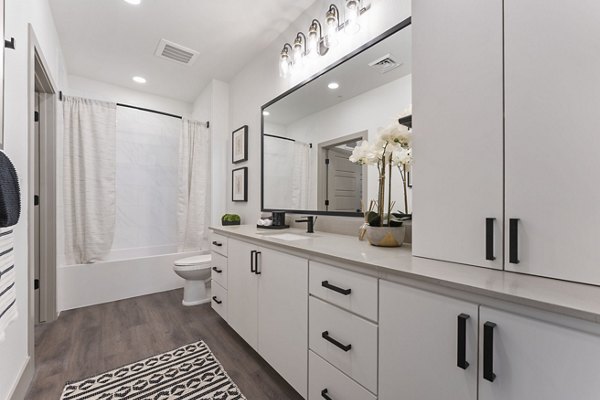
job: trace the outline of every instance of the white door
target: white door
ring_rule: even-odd
[[[255,349],[257,349],[258,341],[258,329],[257,325],[258,315],[257,307],[258,283],[257,281],[258,275],[251,271],[254,253],[257,249],[257,247],[247,243],[232,239],[228,239],[228,308],[227,312],[228,318],[228,322],[235,331],[249,344]]]
[[[480,311],[480,359],[479,400],[512,399],[517,400],[536,399],[551,400],[597,400],[600,395],[600,336],[590,334],[529,318],[482,307]],[[491,350],[492,358],[488,357],[486,366],[486,346]],[[485,328],[487,322],[489,334],[486,338]],[[488,380],[484,375],[487,371]]]
[[[477,305],[384,281],[380,281],[380,319],[379,328],[380,334],[379,353],[379,399],[384,400],[410,399],[429,400],[477,400],[477,345],[478,309]]]
[[[502,263],[503,185],[503,64],[502,51],[503,29],[503,0],[461,0],[451,1],[413,0],[413,118],[415,155],[413,201],[414,218],[413,231],[413,254],[417,256],[501,269]]]
[[[306,398],[307,393],[308,333],[308,260],[268,249],[260,248],[258,270],[260,274],[258,280],[258,352],[296,391]]]
[[[600,137],[598,133],[600,101],[600,2],[596,0],[506,0],[506,219],[506,268],[512,271],[600,285],[600,254],[597,249],[600,235],[600,187],[597,183],[600,169]],[[514,223],[512,238],[510,234],[510,219],[520,219]]]
[[[329,202],[328,211],[353,212],[357,212],[362,209],[361,203],[363,196],[363,178],[362,174],[363,170],[362,166],[351,162],[349,158],[352,152],[335,148],[330,148],[328,152],[327,158],[329,162],[327,169],[327,194]]]

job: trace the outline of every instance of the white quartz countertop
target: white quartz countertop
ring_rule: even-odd
[[[382,248],[371,246],[367,241],[359,241],[357,237],[323,232],[308,234],[299,229],[287,229],[279,231],[258,229],[256,226],[242,225],[241,226],[211,227],[214,232],[230,237],[245,240],[286,251],[305,254],[307,258],[322,261],[330,260],[338,265],[347,265],[360,268],[383,279],[406,278],[487,297],[536,308],[594,322],[600,324],[600,287],[478,267],[414,257],[410,245],[399,248]],[[306,239],[294,240],[277,239],[277,235],[285,234],[303,235]]]

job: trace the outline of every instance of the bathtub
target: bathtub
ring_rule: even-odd
[[[178,253],[175,246],[161,246],[152,248],[115,250],[108,255],[104,261],[91,264],[79,264],[63,266],[58,268],[57,283],[57,309],[61,311],[114,301],[148,294],[171,290],[183,287],[184,281],[173,272],[173,262],[179,259],[202,254],[210,254],[208,250],[202,251]]]

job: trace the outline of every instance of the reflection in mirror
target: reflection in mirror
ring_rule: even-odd
[[[370,201],[377,198],[378,185],[377,170],[351,163],[348,159],[354,148],[364,140],[374,140],[382,129],[395,122],[411,105],[411,29],[409,25],[284,97],[269,104],[263,111],[263,209],[329,213],[361,213]],[[394,210],[403,209],[404,200],[403,185],[400,175],[396,170],[392,183],[392,200],[396,202]],[[410,203],[411,193],[410,187],[407,192]]]

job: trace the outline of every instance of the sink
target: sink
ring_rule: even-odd
[[[280,240],[289,241],[306,240],[315,237],[315,235],[310,234],[304,235],[289,233],[281,233],[279,234],[275,234],[269,235],[269,238],[279,239]]]

